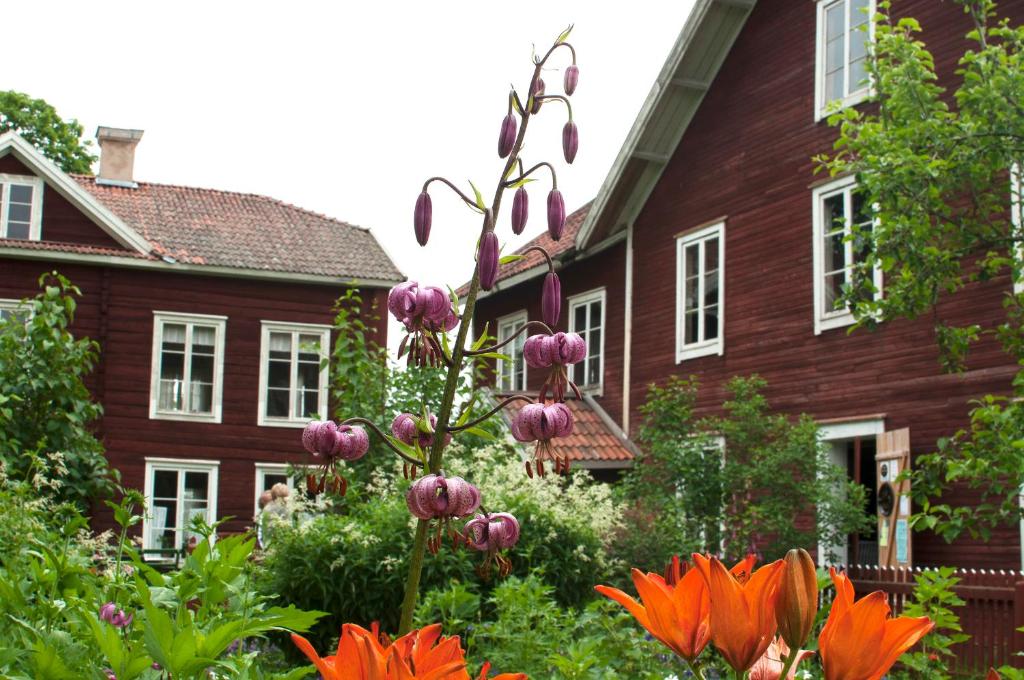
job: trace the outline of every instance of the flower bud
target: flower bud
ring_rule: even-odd
[[[418,197],[416,201],[414,213],[414,228],[417,241],[421,246],[425,246],[429,238],[432,221],[432,202],[428,193],[424,190]]]
[[[564,91],[566,95],[571,96],[575,91],[577,87],[579,75],[579,70],[576,64],[572,64],[564,71]]]
[[[502,121],[498,144],[498,153],[500,158],[504,158],[509,155],[515,143],[517,131],[517,122],[514,114],[510,112]]]
[[[542,311],[542,319],[544,323],[553,328],[557,327],[560,318],[561,302],[561,295],[560,280],[558,276],[555,272],[548,272],[543,283],[541,307]]]
[[[814,624],[818,602],[817,574],[813,561],[808,553],[802,549],[791,549],[784,558],[785,565],[776,602],[776,620],[779,634],[791,649],[799,650],[808,637]]]
[[[548,230],[550,235],[553,240],[558,241],[561,237],[564,230],[565,222],[566,218],[564,200],[559,190],[553,189],[548,193],[547,204],[547,212]]]
[[[481,238],[478,257],[479,276],[480,284],[483,290],[487,291],[491,290],[496,282],[499,260],[499,247],[497,235],[492,231],[487,231]]]
[[[531,114],[537,114],[543,102],[537,98],[545,94],[545,84],[542,78],[538,78],[535,84],[533,93],[534,101],[531,110]]]
[[[563,155],[567,163],[572,164],[576,156],[578,148],[578,130],[576,124],[570,120],[564,125],[562,136]]]
[[[514,193],[513,203],[511,213],[511,220],[513,232],[518,235],[522,233],[526,225],[528,217],[528,196],[525,187],[521,187]]]

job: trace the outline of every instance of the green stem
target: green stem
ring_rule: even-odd
[[[479,262],[475,269],[466,298],[456,341],[454,345],[440,404],[438,408],[435,432],[448,432],[457,389],[465,355],[465,346],[472,323],[476,300],[480,287]],[[418,597],[418,591],[426,548],[428,521],[420,520],[417,526],[405,589],[400,617],[399,635],[404,635],[411,630]],[[505,187],[503,182],[517,162],[531,115],[528,108],[522,113],[522,121],[516,141],[499,179],[490,210],[485,213],[480,236],[494,229]],[[443,436],[436,436],[431,449],[428,463],[430,473],[437,473],[441,468],[445,441]],[[531,84],[537,79],[546,59],[536,64]]]
[[[693,675],[697,680],[705,680],[705,677],[701,671],[700,666],[693,663],[688,660],[684,659],[685,662],[688,667]]]
[[[783,680],[787,678],[790,671],[794,665],[799,655],[799,650],[792,650],[791,648],[779,678]]]

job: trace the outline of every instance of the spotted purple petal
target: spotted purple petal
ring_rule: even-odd
[[[520,534],[520,526],[515,517],[508,513],[495,513],[486,515],[479,514],[464,525],[464,534],[469,545],[479,551],[494,551],[513,547],[518,541]]]
[[[528,366],[532,368],[549,368],[552,364],[546,343],[549,336],[545,335],[533,335],[526,339],[523,349],[523,354]]]
[[[361,426],[346,426],[339,427],[336,437],[338,443],[336,455],[342,459],[348,461],[356,460],[362,457],[367,453],[369,446],[369,438],[367,432]]]

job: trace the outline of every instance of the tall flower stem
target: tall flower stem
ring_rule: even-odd
[[[448,432],[456,392],[465,356],[465,346],[472,323],[476,301],[480,286],[479,261],[471,281],[453,349],[440,404],[438,408],[435,432]],[[412,628],[424,558],[427,546],[428,520],[418,520],[410,562],[400,618],[399,635],[407,634]],[[529,107],[524,107],[517,137],[498,182],[490,210],[485,212],[481,229],[481,237],[494,229],[505,187],[504,180],[511,174],[521,151],[531,114]],[[441,468],[445,438],[441,436],[434,438],[429,457],[429,473],[437,473]],[[557,43],[544,57],[536,62],[530,85],[531,92],[545,62],[558,45]]]
[[[782,680],[785,680],[796,661],[799,655],[799,649],[795,650],[791,649],[785,661],[782,671],[779,676]]]

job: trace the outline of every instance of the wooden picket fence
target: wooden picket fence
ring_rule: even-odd
[[[953,574],[961,580],[955,588],[956,594],[966,603],[957,609],[963,631],[972,637],[953,648],[957,657],[951,670],[959,674],[983,674],[988,668],[1006,665],[1024,667],[1024,658],[1017,654],[1024,651],[1024,633],[1016,630],[1024,626],[1024,573],[1016,571],[960,569]],[[854,565],[846,568],[858,597],[877,590],[886,592],[895,615],[901,612],[905,602],[912,599],[912,593],[915,583],[914,575],[921,572],[922,568],[889,567]]]

